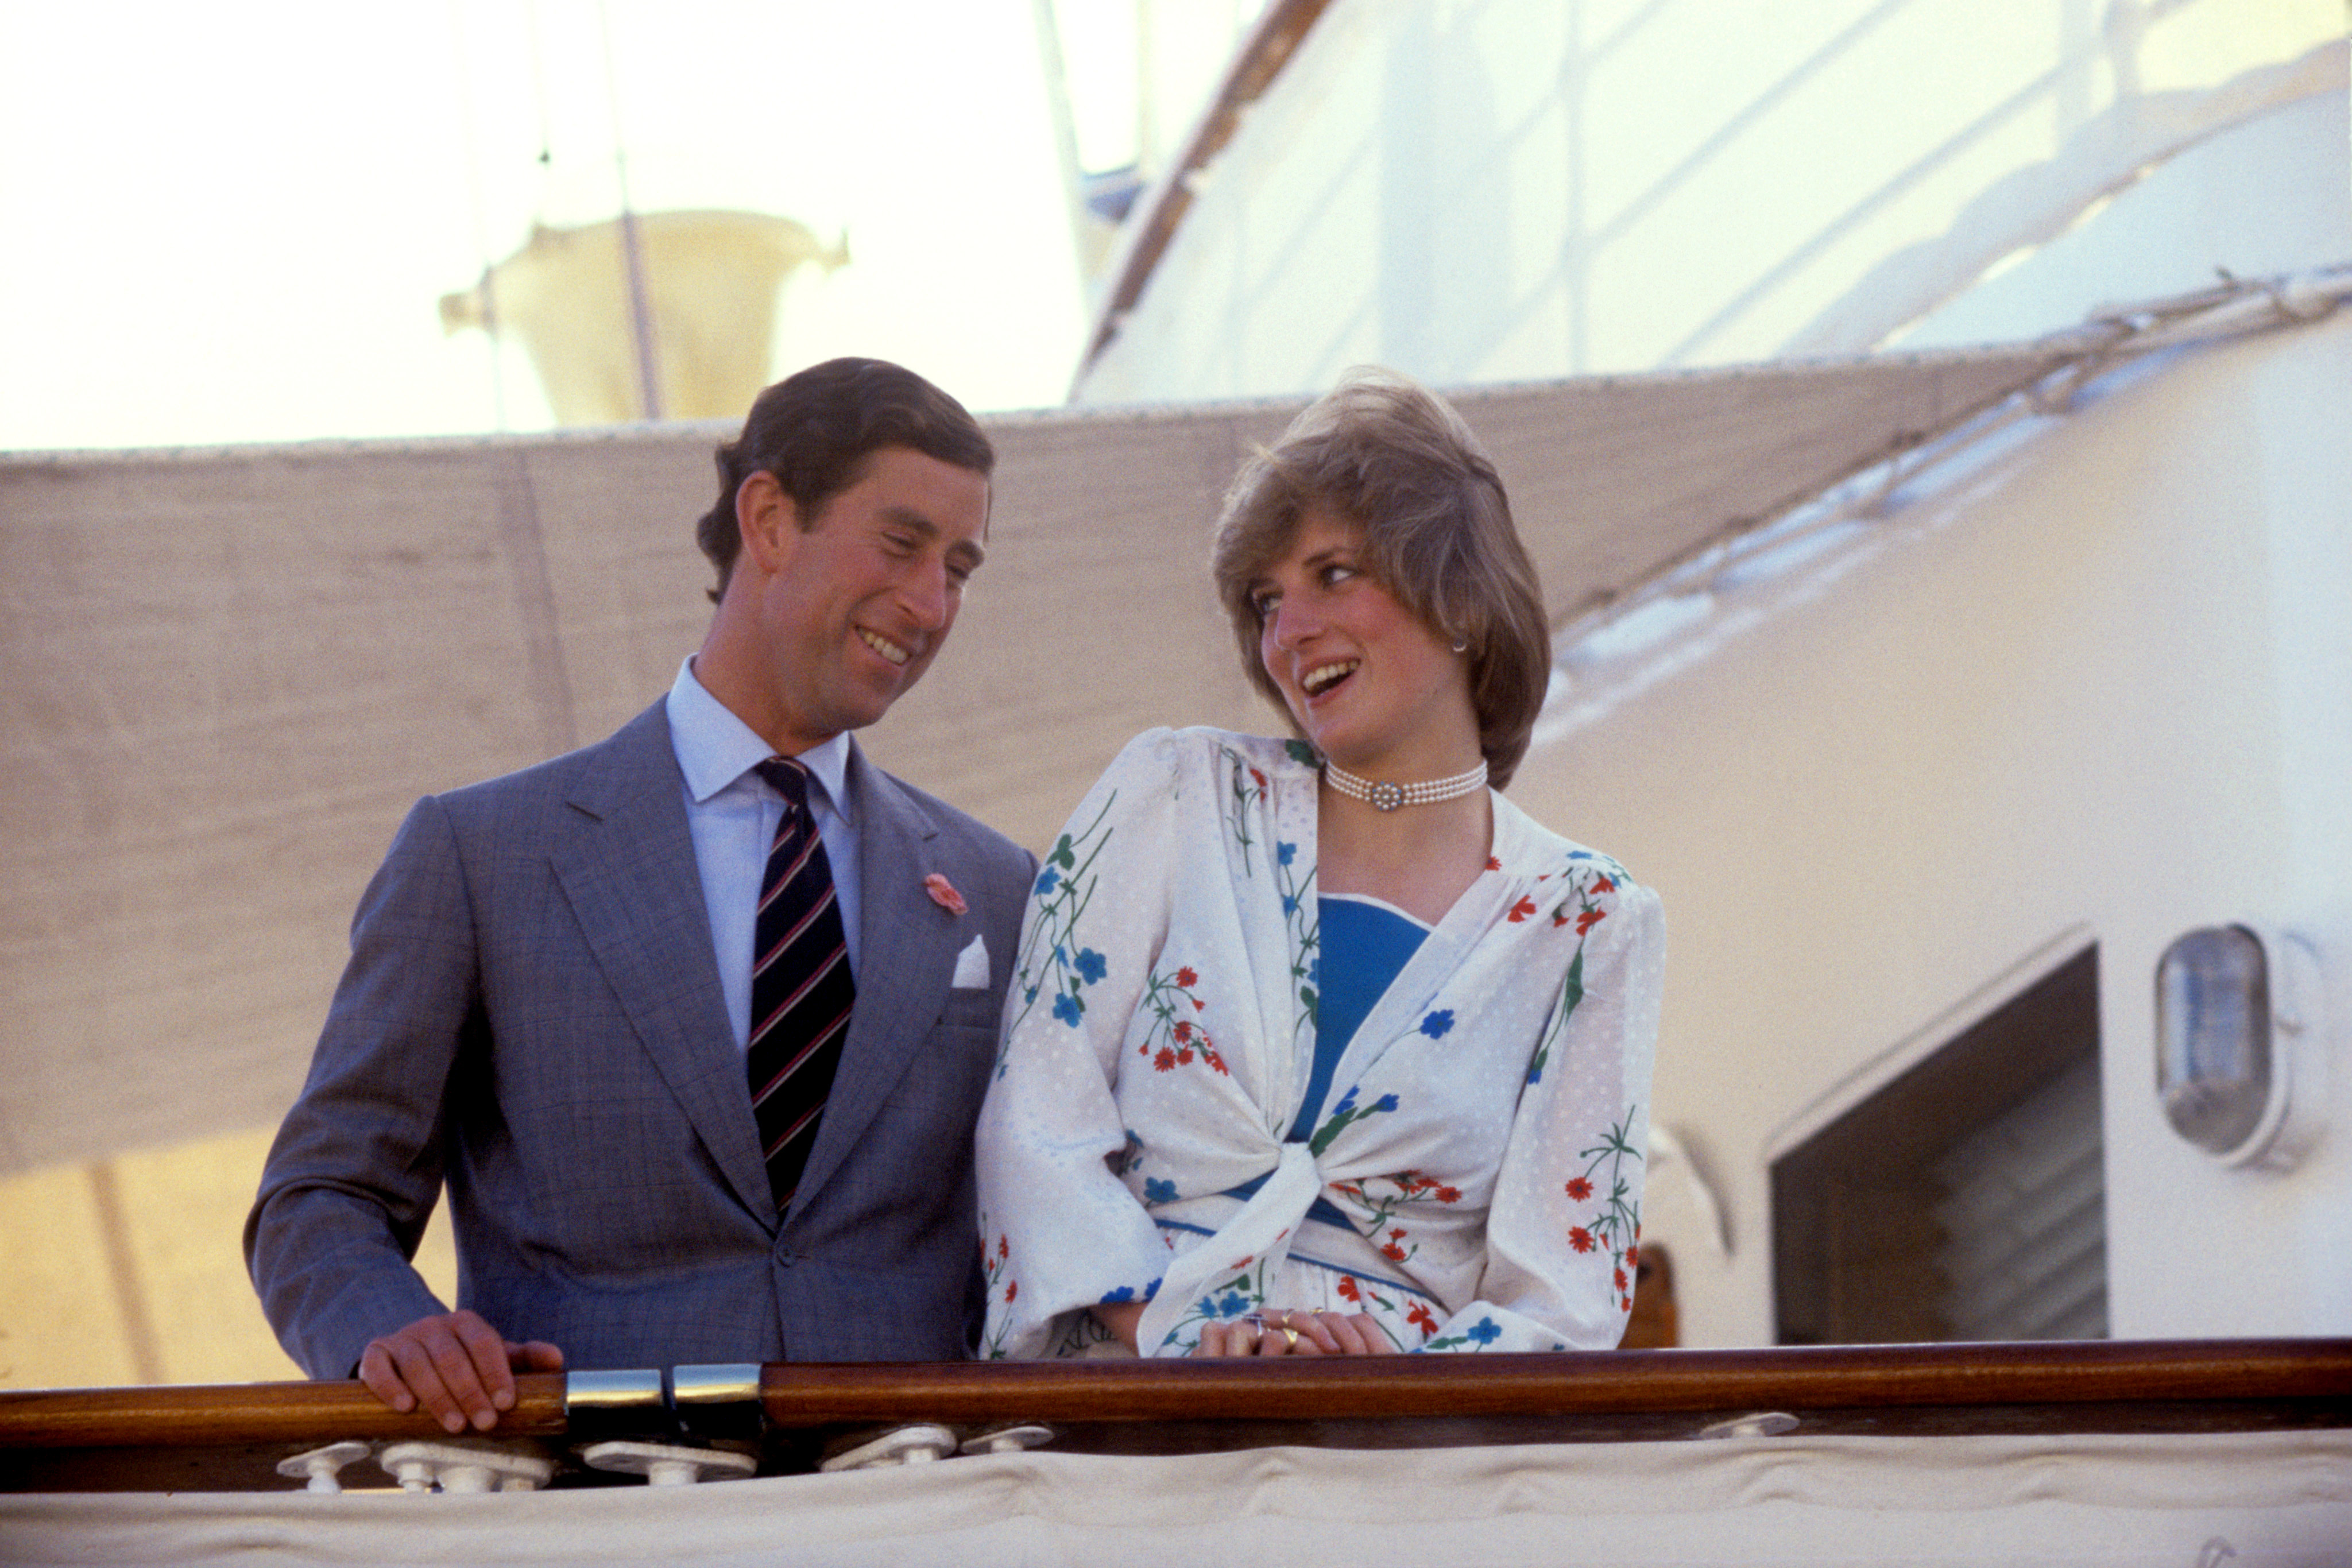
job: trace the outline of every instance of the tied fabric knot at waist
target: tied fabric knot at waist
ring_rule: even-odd
[[[1188,1348],[1198,1340],[1181,1341],[1185,1330],[1202,1320],[1223,1321],[1260,1303],[1251,1301],[1232,1312],[1221,1312],[1219,1298],[1237,1294],[1230,1286],[1240,1276],[1253,1291],[1287,1259],[1291,1239],[1322,1195],[1323,1182],[1313,1155],[1305,1143],[1284,1143],[1276,1167],[1265,1175],[1241,1207],[1218,1231],[1171,1260],[1160,1288],[1138,1324],[1137,1343],[1149,1356]]]

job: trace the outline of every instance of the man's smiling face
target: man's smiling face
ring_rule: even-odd
[[[923,674],[954,624],[966,582],[982,560],[991,493],[987,477],[906,447],[887,445],[874,452],[856,483],[828,499],[803,530],[771,476],[756,475],[745,484],[774,490],[773,504],[758,507],[746,529],[745,547],[765,568],[758,605],[771,723],[756,727],[786,756],[876,721]]]

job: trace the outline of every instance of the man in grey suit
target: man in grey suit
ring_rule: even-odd
[[[984,551],[993,452],[968,412],[918,375],[877,361],[840,360],[803,371],[761,394],[739,440],[719,449],[720,497],[697,532],[719,577],[711,629],[667,695],[604,742],[513,775],[419,801],[361,902],[344,972],[303,1091],[275,1142],[245,1235],[249,1268],[280,1341],[313,1377],[360,1376],[397,1409],[423,1406],[450,1430],[489,1427],[513,1399],[513,1371],[752,1361],[958,1359],[967,1354],[980,1302],[970,1146],[1034,860],[997,833],[868,764],[846,732],[877,720],[937,656]],[[751,1085],[780,1009],[754,1028],[754,937],[772,955],[766,913],[792,844],[796,875],[814,874],[847,1012],[795,1058],[831,1066],[793,1126],[805,1161],[786,1176]],[[409,1261],[445,1182],[459,1253],[458,1311],[435,1300]]]

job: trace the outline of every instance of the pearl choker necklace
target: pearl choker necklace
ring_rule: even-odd
[[[1488,765],[1483,758],[1477,766],[1463,773],[1441,779],[1406,784],[1371,781],[1354,775],[1327,758],[1324,764],[1324,779],[1339,793],[1370,803],[1382,812],[1392,811],[1402,806],[1437,803],[1465,796],[1485,786],[1488,776]]]

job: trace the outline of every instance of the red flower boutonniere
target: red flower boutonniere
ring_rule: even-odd
[[[960,916],[967,913],[968,906],[963,897],[944,874],[934,873],[925,876],[923,883],[924,888],[933,902],[952,915]]]

